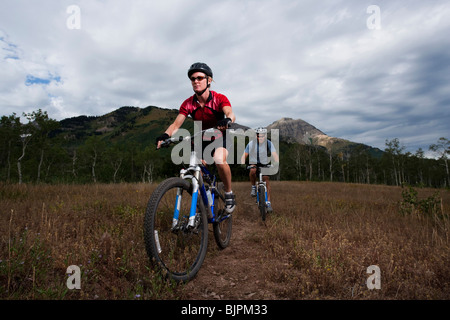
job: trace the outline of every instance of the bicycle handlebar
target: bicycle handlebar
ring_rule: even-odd
[[[179,142],[183,141],[184,138],[180,136],[179,138],[169,138],[163,141],[162,142],[160,146],[160,147],[165,148],[169,147],[171,143]]]
[[[177,138],[169,138],[163,141],[162,142],[160,146],[166,148],[170,146],[170,144],[183,141],[187,141],[191,140],[195,137],[206,132],[213,132],[217,129],[218,131],[217,127],[213,127],[213,128],[206,129],[198,132],[190,136],[186,136],[186,137],[181,136]]]
[[[271,168],[274,166],[270,164],[252,164],[248,166],[247,169],[251,169],[256,167],[263,168]]]

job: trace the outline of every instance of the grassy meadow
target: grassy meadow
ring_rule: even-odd
[[[448,218],[450,205],[450,191],[430,189],[413,189],[385,186],[336,183],[286,182],[273,181],[272,186],[272,199],[274,211],[264,224],[259,220],[255,204],[249,201],[249,183],[234,183],[233,188],[237,196],[238,208],[233,220],[233,235],[243,237],[240,245],[250,246],[258,253],[260,268],[254,270],[262,280],[260,291],[269,292],[272,299],[450,299],[450,223]],[[164,280],[151,269],[144,247],[142,226],[146,203],[156,184],[23,185],[0,184],[0,299],[184,299],[192,297],[192,290],[197,290],[196,281],[202,281],[202,270],[190,284],[176,285]],[[369,276],[366,269],[372,265],[379,266],[381,273],[381,289],[368,290],[366,282]],[[72,265],[80,266],[81,274],[81,289],[68,289],[66,284],[68,277],[67,268]],[[213,265],[215,257],[228,254],[227,249],[219,251],[211,238],[206,262]],[[224,292],[219,298],[228,299],[237,297]],[[267,297],[256,292],[253,300]],[[232,238],[230,246],[237,243]]]

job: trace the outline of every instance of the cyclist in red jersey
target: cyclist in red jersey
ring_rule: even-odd
[[[210,86],[213,79],[213,74],[211,68],[207,65],[203,63],[195,63],[188,69],[188,76],[191,81],[195,94],[184,101],[180,107],[178,116],[163,134],[156,139],[157,148],[160,148],[161,142],[172,136],[183,124],[187,116],[191,115],[195,121],[202,121],[202,129],[207,129],[215,127],[222,131],[226,130],[230,123],[235,122],[235,116],[228,98],[224,95],[210,90]],[[232,177],[230,168],[227,162],[228,152],[226,148],[226,136],[223,139],[223,146],[214,150],[213,158],[218,170],[219,175],[224,184],[225,194],[225,208],[228,213],[232,213],[235,208],[235,197],[232,191],[231,184]],[[204,150],[205,144],[202,145]]]

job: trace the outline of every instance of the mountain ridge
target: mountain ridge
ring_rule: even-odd
[[[368,151],[373,157],[382,157],[383,151],[377,148],[360,143],[340,138],[329,136],[319,129],[307,122],[301,119],[296,119],[284,117],[267,126],[267,130],[278,129],[280,138],[289,143],[299,143],[305,145],[313,145],[326,148],[328,152],[337,153],[344,153],[349,152],[354,149],[359,148],[364,151]]]
[[[178,114],[178,109],[170,109],[153,106],[148,106],[144,108],[129,106],[124,106],[100,116],[87,116],[83,115],[64,119],[60,121],[60,128],[57,133],[62,135],[68,144],[76,145],[83,140],[94,135],[117,142],[134,139],[140,144],[153,144],[155,140],[175,119]],[[372,155],[379,157],[383,153],[380,149],[343,139],[329,136],[316,127],[301,119],[283,117],[266,126],[269,132],[273,129],[278,129],[280,139],[288,143],[297,143],[322,147],[334,153],[343,152],[358,147],[369,151]],[[181,128],[189,130],[193,130],[193,122],[191,118],[187,119]],[[250,129],[250,127],[235,122],[233,129]]]

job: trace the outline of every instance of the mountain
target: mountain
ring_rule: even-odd
[[[280,136],[287,142],[297,142],[301,144],[315,144],[318,137],[324,136],[329,137],[318,129],[305,121],[301,119],[295,120],[291,118],[282,118],[274,122],[267,127],[268,130],[274,129],[278,129]],[[309,140],[313,138],[313,141]]]
[[[102,116],[81,116],[65,119],[60,121],[60,128],[56,134],[61,135],[69,146],[77,146],[90,136],[100,136],[101,139],[116,143],[133,141],[142,146],[149,145],[154,145],[155,138],[164,132],[164,131],[175,119],[179,112],[174,109],[165,109],[154,106],[149,106],[145,108],[125,106]],[[189,130],[193,126],[192,121],[186,121],[182,127]]]
[[[154,144],[155,138],[165,131],[169,125],[173,122],[178,114],[178,109],[168,109],[151,106],[144,108],[125,106],[101,116],[81,116],[60,120],[60,129],[56,132],[63,137],[67,145],[75,147],[81,144],[90,136],[97,136],[114,143],[127,143],[132,141],[143,147]],[[369,150],[372,155],[379,157],[384,152],[375,148],[343,139],[331,137],[302,119],[282,118],[267,126],[267,130],[278,129],[281,140],[291,143],[296,142],[302,144],[318,145],[334,152],[344,152],[359,147],[365,150]],[[193,128],[193,122],[189,117],[182,127],[192,132]],[[236,129],[241,128],[245,130],[250,128],[237,123],[232,128]]]
[[[289,143],[298,142],[296,143],[320,146],[332,151],[333,153],[348,152],[358,148],[362,150],[366,150],[373,156],[378,158],[383,154],[382,150],[362,144],[339,138],[329,136],[309,123],[301,119],[283,118],[274,122],[267,127],[268,130],[273,129],[278,129],[280,138]]]

